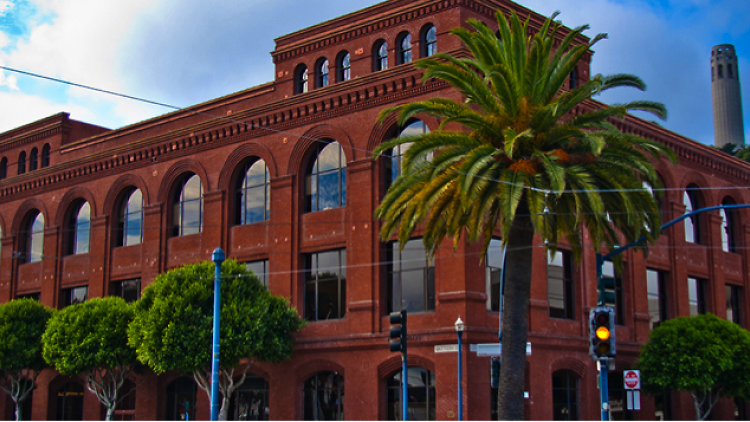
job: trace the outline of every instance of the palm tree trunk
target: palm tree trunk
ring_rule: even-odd
[[[527,324],[527,311],[530,292],[531,270],[534,232],[524,194],[521,200],[509,233],[506,245],[504,305],[502,323],[502,346],[501,367],[498,390],[498,420],[524,420],[524,400],[523,396],[526,360]]]

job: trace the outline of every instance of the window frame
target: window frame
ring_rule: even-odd
[[[373,60],[373,72],[382,71],[388,69],[388,49],[387,43],[384,39],[379,39],[373,46],[373,50],[372,54]]]
[[[647,284],[646,288],[647,294],[647,306],[650,318],[649,323],[650,330],[657,328],[660,324],[669,319],[668,314],[667,280],[667,273],[658,269],[647,268],[646,279]],[[656,279],[652,281],[649,277],[650,274],[655,274]],[[654,300],[657,308],[655,310],[651,306]],[[655,314],[658,314],[658,320],[655,319]],[[653,286],[654,282],[657,285]]]
[[[701,233],[702,229],[701,214],[697,214],[684,219],[685,233],[685,241],[689,243],[702,244],[702,238]],[[686,214],[702,208],[703,206],[697,193],[699,189],[696,185],[690,185],[686,187],[683,197],[683,201],[686,208]]]
[[[129,303],[135,302],[137,300],[141,297],[142,290],[141,287],[142,287],[141,278],[134,278],[112,281],[110,284],[110,296],[114,296],[119,297]],[[131,299],[125,287],[126,284],[130,284],[129,289],[135,286],[135,291],[137,292],[136,297]]]
[[[726,306],[726,319],[744,328],[743,319],[743,311],[742,307],[743,297],[743,290],[742,286],[730,284],[725,284]]]
[[[351,79],[351,57],[349,51],[341,51],[337,57],[336,66],[337,82],[342,82],[347,81]]]
[[[411,314],[416,313],[422,313],[435,312],[437,294],[435,290],[436,273],[434,260],[428,260],[422,238],[411,238],[401,251],[399,247],[399,241],[393,241],[386,243],[384,252],[386,264],[384,267],[386,283],[386,307],[387,313],[395,312],[405,309]],[[415,274],[421,272],[421,285],[411,290],[421,290],[420,299],[422,304],[422,308],[410,306],[411,301],[404,302],[404,288],[403,284],[404,276],[408,274]],[[403,264],[423,258],[417,258],[403,261],[410,253],[418,257],[424,257],[424,262],[416,266],[409,264],[405,269]],[[398,292],[395,290],[398,283]],[[395,304],[398,298],[398,306]]]
[[[437,53],[437,33],[435,25],[431,24],[427,24],[422,28],[421,33],[420,40],[420,44],[422,44],[421,52],[423,58],[428,57],[432,55]],[[433,33],[434,39],[430,39],[431,34]]]
[[[36,210],[28,215],[24,228],[23,237],[24,241],[23,250],[23,263],[30,263],[42,261],[44,254],[44,242],[45,220],[44,216],[40,211]],[[40,252],[37,257],[34,252],[35,246],[38,244]],[[39,221],[39,225],[35,224]],[[35,230],[34,226],[38,226]]]
[[[264,222],[270,220],[270,186],[271,178],[269,169],[267,163],[261,158],[257,157],[248,161],[242,166],[235,183],[235,204],[234,225],[244,225]],[[262,190],[262,201],[264,205],[262,218],[257,220],[248,218],[248,214],[251,209],[256,209],[250,207],[248,200],[251,196],[256,200],[255,195]],[[259,176],[249,174],[256,165],[263,165],[263,183],[256,183],[253,179]]]
[[[502,240],[498,238],[492,238],[488,247],[487,253],[485,255],[485,274],[486,286],[487,302],[486,306],[488,311],[493,312],[499,312],[499,306],[503,296],[501,291],[502,287],[502,280],[504,268],[504,249],[502,245]]]
[[[41,162],[40,164],[41,168],[49,167],[50,165],[50,151],[51,147],[49,143],[43,145],[41,152]]]
[[[81,286],[76,286],[62,289],[61,293],[61,308],[63,308],[77,304],[82,303],[87,301],[89,292],[88,285],[83,285]],[[83,299],[81,300],[73,299],[76,295],[80,296],[82,294],[79,292],[82,292]]]
[[[580,377],[573,371],[566,369],[562,369],[556,371],[551,374],[552,380],[552,387],[551,391],[552,395],[553,415],[553,420],[579,420],[580,406]],[[564,392],[566,398],[565,402],[569,405],[567,415],[568,419],[556,418],[558,412],[556,412],[557,406],[561,405],[561,401],[556,401],[556,392]],[[555,386],[555,378],[563,377],[563,387]],[[566,414],[561,409],[560,414]],[[573,396],[571,400],[571,392],[573,392]],[[569,406],[572,402],[573,406]],[[574,408],[574,412],[570,410]],[[571,380],[573,384],[571,387]]]
[[[330,71],[329,60],[325,57],[318,59],[315,67],[316,83],[316,88],[322,88],[328,86],[330,83]]]
[[[295,68],[294,75],[294,94],[301,94],[309,92],[309,72],[308,67],[304,64],[300,64]]]
[[[78,255],[85,254],[90,252],[91,231],[91,207],[88,201],[81,199],[74,202],[70,209],[70,213],[68,217],[67,230],[67,255]],[[86,213],[88,216],[86,219]]]
[[[694,316],[704,314],[707,312],[707,299],[706,301],[707,280],[698,277],[688,276],[687,280],[688,294],[689,316]]]
[[[308,213],[322,211],[339,208],[346,206],[346,184],[347,180],[346,173],[347,168],[346,157],[340,143],[331,139],[325,139],[317,142],[311,155],[305,176],[305,212]],[[329,207],[325,207],[326,203],[321,203],[321,179],[336,174],[337,184],[337,191],[334,198],[330,198],[336,205]],[[337,167],[329,168],[321,170],[320,159],[329,147],[332,148],[338,147],[336,152],[338,162]],[[332,196],[331,192],[324,192],[328,198]]]
[[[181,177],[178,183],[176,183],[172,199],[172,237],[177,237],[202,233],[204,205],[203,202],[203,187],[201,177],[194,173],[187,173]],[[187,214],[185,211],[186,205],[191,205],[195,202],[198,202],[198,224],[197,231],[187,230],[190,226],[186,225],[185,218]],[[197,197],[193,197],[185,198],[186,190],[192,180],[197,180],[198,185],[198,193]]]
[[[397,48],[397,65],[407,64],[413,60],[413,46],[411,34],[405,31],[398,35],[396,44]]]
[[[617,272],[614,266],[614,262],[610,260],[604,260],[602,267],[602,276],[609,276],[614,278],[614,289],[615,303],[606,303],[606,306],[610,306],[614,309],[616,325],[625,325],[624,312],[625,306],[624,302],[623,279],[622,274]]]
[[[576,320],[575,311],[575,271],[572,259],[572,252],[568,250],[558,249],[553,257],[547,257],[547,275],[548,291],[549,313],[549,318],[572,320]],[[554,307],[550,298],[550,286],[553,281],[559,281],[562,285],[562,298],[563,308]],[[558,254],[562,254],[562,278],[550,279],[550,269]],[[554,267],[561,267],[556,265]]]
[[[116,247],[124,247],[142,244],[143,240],[143,223],[144,219],[143,202],[143,195],[141,189],[132,187],[125,190],[121,196],[118,208],[117,223],[117,230]],[[135,231],[131,225],[133,221],[138,221],[138,240],[132,242],[129,240],[131,237],[130,233]],[[131,201],[137,193],[140,195],[140,206],[131,210]],[[135,215],[137,218],[130,218]]]
[[[17,175],[21,175],[26,173],[26,152],[22,150],[19,154],[17,165]]]
[[[244,264],[246,268],[254,273],[265,287],[268,288],[269,266],[270,262],[268,258],[258,260],[245,262]],[[262,267],[262,272],[258,272],[252,267],[258,267],[258,266]]]
[[[407,370],[407,394],[409,398],[409,420],[438,420],[436,416],[436,404],[437,400],[436,377],[435,373],[424,367],[410,366]],[[402,404],[401,369],[391,373],[391,375],[385,378],[385,399],[386,403],[385,420],[393,420],[398,421],[403,420],[401,413],[403,407]],[[422,385],[416,385],[408,380],[417,380],[421,381]],[[424,415],[414,415],[420,411],[426,411]],[[423,398],[425,401],[418,401]]]
[[[347,270],[346,259],[346,249],[337,249],[308,253],[304,255],[304,311],[305,319],[310,322],[340,319],[345,318],[347,309],[346,270]],[[336,283],[336,294],[335,315],[331,316],[331,307],[335,304],[331,301],[329,305],[329,312],[325,318],[321,318],[320,311],[322,311],[320,289],[322,283],[328,283],[332,281]],[[321,258],[330,258],[337,254],[338,265],[335,271],[330,267],[321,267]],[[328,273],[336,277],[335,279],[320,277]]]
[[[39,154],[37,147],[33,147],[30,152],[29,157],[29,169],[27,170],[32,171],[37,170],[38,166],[38,162]]]
[[[345,407],[345,379],[343,375],[333,371],[319,371],[311,375],[302,382],[302,404],[303,420],[320,420],[316,414],[310,415],[309,416],[307,402],[309,398],[313,404],[321,402],[317,398],[320,390],[334,397],[330,397],[327,404],[335,403],[335,408],[332,413],[333,420],[343,420],[344,416]],[[325,378],[330,378],[330,384],[326,382]]]

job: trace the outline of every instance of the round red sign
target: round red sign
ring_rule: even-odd
[[[626,371],[624,375],[624,384],[627,389],[637,389],[640,383],[639,374],[635,371]]]

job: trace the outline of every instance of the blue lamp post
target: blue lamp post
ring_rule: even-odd
[[[213,350],[211,392],[211,421],[217,421],[219,413],[219,374],[220,360],[219,356],[220,350],[220,295],[221,273],[221,265],[225,258],[225,254],[221,248],[218,248],[213,251],[212,259],[215,264],[215,273],[214,282],[215,286],[214,297],[213,336]]]
[[[458,339],[458,420],[463,422],[463,408],[462,401],[463,403],[462,384],[462,335],[465,328],[465,324],[464,323],[460,317],[454,322],[455,329],[457,333]]]

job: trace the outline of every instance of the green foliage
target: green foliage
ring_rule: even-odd
[[[642,387],[646,392],[656,395],[668,390],[687,391],[700,398],[711,393],[716,399],[720,396],[750,398],[750,332],[733,323],[711,314],[690,317],[681,317],[666,321],[651,332],[648,342],[643,346],[636,366],[641,370],[642,380]]]
[[[750,147],[745,147],[736,152],[736,157],[742,160],[750,162]]]
[[[81,374],[97,368],[117,368],[131,365],[136,362],[135,350],[128,345],[127,332],[128,326],[134,317],[134,307],[118,297],[93,298],[86,302],[69,306],[58,312],[50,321],[43,337],[44,349],[44,359],[62,374],[67,375]]]
[[[676,161],[673,151],[655,141],[620,132],[612,123],[632,110],[648,111],[662,118],[667,114],[662,104],[640,101],[605,107],[580,107],[584,102],[609,89],[623,87],[646,88],[641,80],[631,75],[594,76],[568,92],[563,89],[569,75],[591,47],[605,36],[599,35],[586,45],[574,42],[587,26],[572,29],[559,46],[554,43],[560,24],[548,19],[537,34],[528,37],[528,21],[523,24],[514,13],[509,21],[498,11],[499,36],[481,22],[471,19],[467,22],[475,29],[457,28],[450,31],[462,40],[471,53],[471,58],[457,58],[447,54],[437,54],[416,63],[416,67],[424,69],[423,82],[435,78],[447,81],[463,95],[465,102],[434,98],[389,108],[381,113],[381,120],[396,112],[401,125],[420,115],[430,115],[441,119],[441,129],[417,136],[396,138],[375,148],[375,158],[397,145],[414,142],[404,155],[402,174],[392,185],[374,214],[384,221],[380,237],[387,240],[396,230],[403,245],[420,224],[425,222],[424,241],[430,251],[446,236],[453,236],[455,244],[466,231],[472,241],[483,236],[486,248],[495,229],[500,228],[506,242],[519,206],[529,210],[534,230],[554,247],[562,237],[570,244],[577,258],[580,253],[582,228],[586,228],[596,249],[621,244],[621,235],[631,241],[645,235],[650,241],[659,234],[651,232],[661,224],[658,202],[642,185],[661,186],[651,161],[663,157]],[[443,130],[449,123],[460,123],[466,130]],[[423,159],[430,154],[434,155],[432,162]]]
[[[0,306],[0,347],[0,374],[15,372],[25,369],[40,370],[46,366],[42,353],[42,339],[48,320],[54,315],[55,311],[32,299],[15,299]]]
[[[153,284],[146,289],[136,305],[136,316],[130,327],[130,344],[137,349],[138,359],[158,373],[173,370],[189,373],[210,366],[213,322],[214,262],[205,262],[184,266],[159,275]],[[300,330],[303,324],[295,309],[289,307],[284,298],[272,296],[256,277],[242,265],[231,259],[222,263],[220,354],[222,368],[236,368],[242,358],[247,358],[271,362],[277,362],[289,358],[292,351],[292,333]]]

